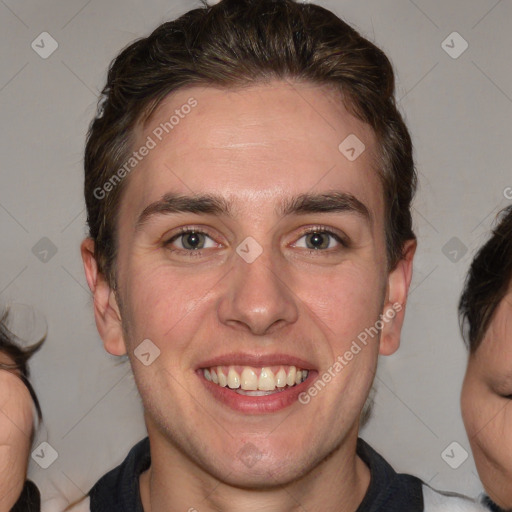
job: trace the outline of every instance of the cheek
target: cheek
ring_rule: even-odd
[[[487,400],[487,408],[479,410],[482,418],[487,420],[484,426],[479,428],[475,423],[475,427],[472,441],[477,451],[492,464],[512,474],[512,403],[498,398]]]
[[[126,267],[122,277],[125,284],[123,306],[123,321],[128,337],[126,341],[132,350],[145,339],[149,339],[163,351],[172,352],[174,356],[173,364],[178,364],[177,356],[185,351],[190,340],[219,328],[216,306],[222,299],[221,295],[231,289],[230,278],[226,268],[214,267],[198,272],[191,267],[172,268],[164,263],[153,263],[150,258],[134,258]],[[315,336],[315,329],[323,332],[329,343],[333,358],[344,353],[347,347],[366,329],[373,329],[382,311],[385,286],[385,271],[371,258],[362,258],[356,262],[348,260],[337,267],[291,268],[283,278],[291,291],[291,296],[303,314],[299,321]],[[370,338],[378,340],[377,335]]]
[[[215,289],[215,284],[218,280],[218,276],[214,275],[208,276],[203,273],[199,276],[192,273],[181,273],[164,266],[157,266],[151,267],[147,265],[134,268],[129,273],[131,278],[126,281],[127,285],[124,295],[127,299],[125,303],[125,312],[128,316],[126,324],[134,328],[130,330],[128,343],[132,344],[147,338],[151,339],[161,350],[168,349],[172,339],[172,350],[178,350],[186,345],[193,331],[197,329],[199,318],[208,303],[210,293]]]
[[[475,460],[482,479],[488,478],[490,472],[501,471],[512,473],[512,402],[502,398],[491,392],[480,381],[476,382],[470,377],[465,379],[461,399],[462,415]]]
[[[365,329],[373,326],[382,312],[382,307],[384,296],[384,285],[382,276],[377,272],[376,265],[373,269],[352,264],[347,265],[336,270],[322,275],[303,275],[298,277],[297,282],[298,294],[312,313],[314,318],[320,319],[324,329],[338,340],[337,343],[349,343],[359,335]]]

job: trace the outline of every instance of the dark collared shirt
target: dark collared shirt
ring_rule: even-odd
[[[25,484],[22,492],[17,502],[11,510],[10,512],[40,512],[41,508],[41,502],[39,490],[33,482],[27,480]]]
[[[424,508],[423,501],[422,482],[415,477],[409,475],[397,474],[386,461],[360,438],[357,445],[357,453],[370,469],[371,475],[370,485],[362,502],[356,512],[422,512]],[[146,438],[134,446],[123,463],[100,479],[90,491],[90,512],[143,512],[139,487],[139,476],[149,468],[151,461],[149,439]]]

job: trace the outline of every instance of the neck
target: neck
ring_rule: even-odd
[[[237,486],[236,480],[231,473],[223,478],[205,470],[162,437],[150,435],[151,443],[151,466],[140,478],[140,490],[144,512],[198,512],[212,512],[221,510],[225,512],[238,512],[242,509],[246,512],[297,512],[305,510],[312,512],[354,512],[361,502],[368,488],[370,480],[370,470],[356,454],[357,430],[354,431],[337,448],[302,475],[288,482],[269,479],[268,483],[252,488]]]

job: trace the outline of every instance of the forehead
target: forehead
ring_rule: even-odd
[[[370,127],[349,114],[342,102],[340,93],[317,85],[280,82],[235,89],[219,89],[211,87],[191,87],[177,91],[164,100],[149,119],[136,132],[135,150],[150,140],[153,147],[130,174],[121,207],[139,211],[168,192],[175,192],[189,195],[207,192],[229,198],[235,210],[241,212],[274,207],[276,199],[307,192],[342,190],[351,192],[379,215],[383,217],[382,186],[375,169],[377,149],[375,136]]]

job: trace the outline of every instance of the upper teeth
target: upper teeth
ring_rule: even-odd
[[[281,366],[272,368],[268,367],[257,368],[248,366],[240,367],[231,366],[227,367],[217,366],[203,369],[204,378],[209,381],[224,387],[228,386],[229,388],[233,389],[270,391],[287,386],[292,386],[303,382],[308,376],[308,370],[299,369],[294,366]]]

